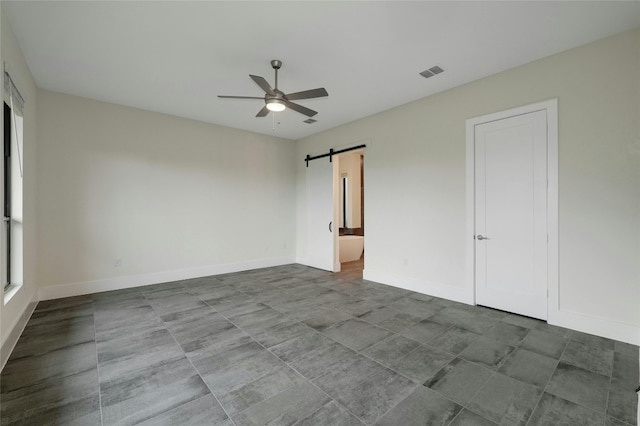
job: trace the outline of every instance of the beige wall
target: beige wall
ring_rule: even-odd
[[[293,262],[295,249],[295,201],[294,142],[170,116],[41,90],[38,105],[39,154],[38,173],[39,233],[39,254],[38,275],[43,299],[88,292]]]
[[[23,185],[24,227],[24,267],[23,286],[1,307],[0,318],[0,327],[2,350],[0,357],[0,367],[8,354],[7,352],[14,342],[10,342],[6,345],[8,338],[18,338],[9,334],[14,330],[21,331],[26,319],[23,314],[30,311],[37,298],[36,263],[37,263],[36,236],[37,207],[36,203],[37,181],[36,177],[37,169],[37,139],[36,118],[37,90],[33,79],[6,19],[2,14],[1,33],[1,54],[2,60],[25,101],[24,110],[24,164]],[[0,192],[4,185],[0,183]]]
[[[465,283],[465,214],[465,121],[470,118],[556,97],[559,103],[559,298],[563,324],[640,343],[640,29],[580,47],[303,139],[298,146],[298,158],[369,140],[365,153],[365,221],[367,227],[365,277],[459,300],[469,300],[474,291]],[[298,161],[298,212],[304,207],[304,162]],[[305,248],[304,225],[298,224],[298,247]]]

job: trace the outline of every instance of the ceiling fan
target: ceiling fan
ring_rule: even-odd
[[[282,61],[278,60],[272,60],[271,65],[275,71],[275,88],[272,88],[268,82],[263,77],[252,75],[249,77],[265,91],[265,97],[235,96],[227,96],[219,95],[218,98],[247,99],[255,99],[264,100],[265,106],[257,113],[256,117],[264,117],[271,111],[276,112],[283,111],[287,107],[309,117],[315,116],[318,112],[290,101],[295,100],[306,99],[329,96],[327,92],[324,88],[320,88],[287,94],[284,93],[278,89],[278,71],[282,65]]]

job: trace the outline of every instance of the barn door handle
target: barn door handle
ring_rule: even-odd
[[[332,221],[330,221],[329,224],[329,231],[332,232]]]
[[[489,238],[484,236],[480,234],[476,236],[477,240],[489,240]]]

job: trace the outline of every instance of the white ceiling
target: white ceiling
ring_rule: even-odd
[[[46,89],[291,139],[297,139],[508,69],[614,34],[640,26],[640,2],[636,1],[500,1],[496,2],[420,1],[301,1],[297,2],[267,1],[248,2],[240,1],[135,1],[2,1],[2,6],[39,88]],[[279,88],[288,93],[325,86],[330,97],[297,102],[318,111],[316,124],[304,124],[307,117],[289,110],[276,114],[275,131],[272,115],[262,118],[254,117],[264,104],[259,100],[219,100],[216,95],[264,96],[262,91],[247,75],[261,75],[274,85],[271,58],[285,62],[279,74]],[[418,73],[437,64],[446,72],[426,80]]]

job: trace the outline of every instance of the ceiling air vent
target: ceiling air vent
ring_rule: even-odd
[[[443,70],[440,66],[434,66],[420,73],[423,77],[428,78],[440,73],[444,72],[444,68]]]
[[[308,119],[303,121],[303,122],[308,124],[312,124],[318,121],[311,118]]]

